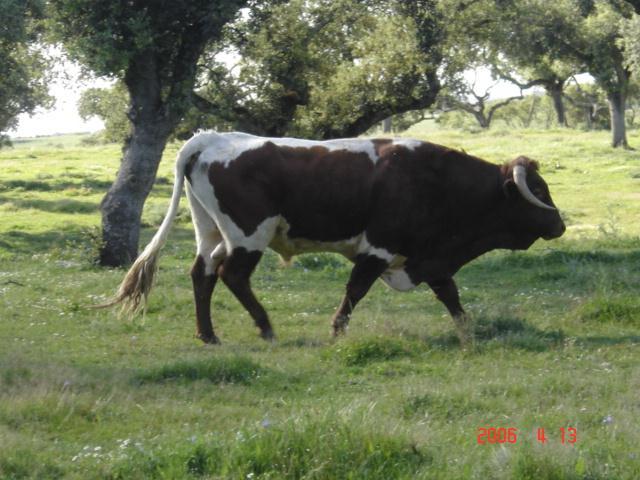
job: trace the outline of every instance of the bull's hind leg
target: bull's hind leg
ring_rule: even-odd
[[[263,252],[259,250],[248,251],[245,247],[238,247],[233,249],[231,253],[218,268],[218,273],[225,284],[250,314],[260,331],[260,336],[265,339],[270,340],[274,338],[274,333],[266,312],[253,293],[250,284],[250,277],[262,256]]]
[[[452,278],[446,278],[439,280],[431,280],[427,282],[438,298],[446,307],[450,313],[454,321],[460,342],[462,347],[473,346],[474,340],[473,331],[473,327],[471,319],[466,313],[460,303],[459,294],[456,284]]]
[[[187,192],[196,234],[197,249],[196,258],[191,270],[191,275],[193,286],[196,315],[196,337],[207,343],[215,344],[220,343],[214,332],[211,317],[211,299],[218,277],[216,270],[220,262],[224,259],[225,253],[221,235],[215,223],[188,188]]]
[[[345,332],[352,312],[356,305],[367,293],[375,281],[388,267],[388,262],[376,256],[361,254],[356,257],[356,260],[346,287],[346,293],[341,303],[332,320],[333,334],[335,336]]]

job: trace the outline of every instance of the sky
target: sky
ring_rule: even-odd
[[[81,118],[77,111],[77,105],[82,91],[92,87],[106,87],[112,84],[112,81],[105,79],[83,79],[79,66],[70,62],[64,62],[55,81],[50,85],[50,92],[56,99],[55,106],[49,110],[40,109],[33,115],[20,115],[17,129],[8,133],[14,138],[30,137],[70,133],[95,132],[103,128],[103,124],[98,118],[92,118],[86,121]],[[472,82],[475,80],[477,87],[477,93],[481,93],[493,83],[488,70],[469,71],[466,76],[468,81]],[[506,82],[500,82],[490,89],[490,95],[492,99],[503,98],[519,94],[519,89],[513,85]]]
[[[77,105],[82,91],[92,87],[106,87],[112,84],[112,81],[105,79],[83,78],[80,67],[76,64],[68,61],[63,61],[54,72],[54,80],[49,87],[49,92],[55,99],[54,108],[47,110],[40,108],[32,115],[23,114],[18,117],[18,127],[14,130],[9,132],[10,136],[14,138],[50,135],[69,133],[94,132],[103,128],[103,124],[98,118],[93,118],[86,121],[81,118],[77,111]]]

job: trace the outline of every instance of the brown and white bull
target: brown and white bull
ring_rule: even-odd
[[[171,204],[161,227],[127,273],[113,302],[136,309],[146,302],[156,268],[159,251],[164,244],[179,205],[185,179],[196,236],[197,252],[192,271],[198,337],[206,343],[218,343],[210,317],[211,296],[219,277],[251,315],[265,340],[275,336],[266,312],[251,290],[250,277],[268,246],[286,259],[300,253],[324,251],[341,253],[354,263],[343,299],[332,320],[334,335],[345,331],[353,309],[379,277],[390,287],[404,292],[426,282],[452,315],[462,343],[469,341],[472,335],[452,276],[466,263],[491,249],[528,249],[538,238],[551,239],[561,236],[566,229],[534,161],[522,156],[500,167],[453,149],[426,142],[404,139],[350,139],[315,141],[287,138],[265,138],[247,134],[204,132],[192,137],[178,153]]]

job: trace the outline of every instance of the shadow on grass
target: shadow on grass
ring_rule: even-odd
[[[591,347],[597,347],[612,346],[626,344],[640,344],[640,335],[623,335],[618,337],[608,336],[592,336],[578,337],[576,340],[576,344],[580,346]]]
[[[64,198],[57,200],[27,199],[19,199],[0,196],[0,205],[12,204],[16,210],[29,209],[35,209],[48,212],[61,213],[92,213],[97,211],[99,207],[97,203],[93,202],[80,201],[72,199]]]
[[[56,192],[81,188],[106,192],[112,184],[114,180],[102,180],[88,174],[68,173],[45,180],[8,180],[0,181],[0,191],[14,190],[23,191],[52,192]],[[156,177],[154,184],[154,192],[157,194],[170,196],[172,190],[173,180],[166,177]]]
[[[184,383],[204,380],[214,383],[225,383],[248,384],[264,372],[264,368],[248,358],[240,356],[224,357],[222,355],[203,359],[183,360],[144,370],[137,372],[133,377],[133,382],[141,384],[175,382]]]
[[[51,179],[51,181],[33,180],[7,180],[0,182],[0,191],[5,190],[37,191],[42,192],[62,191],[74,188],[86,188],[94,190],[107,190],[111,185],[113,181],[100,180],[88,175],[72,175],[79,180],[77,181]]]
[[[628,241],[620,239],[615,245],[598,247],[591,250],[555,250],[547,253],[537,254],[518,252],[487,260],[478,262],[481,266],[483,263],[492,268],[501,267],[538,268],[543,267],[547,268],[586,264],[590,263],[607,265],[626,264],[640,264],[640,249],[637,249],[637,241],[633,239]],[[613,251],[608,248],[620,249],[625,247],[631,248],[626,251]]]
[[[561,330],[552,330],[548,331],[540,329],[532,325],[525,320],[515,317],[504,316],[494,317],[483,317],[475,318],[474,331],[477,346],[481,348],[495,345],[509,348],[540,352],[556,348],[564,343],[565,335]],[[442,349],[460,348],[458,337],[453,333],[428,338],[426,342],[432,347]]]
[[[62,228],[38,233],[29,233],[21,231],[11,231],[0,234],[0,249],[3,249],[11,253],[30,254],[47,252],[53,248],[59,248],[64,245],[73,242],[82,241],[87,235],[81,228]]]
[[[329,344],[329,341],[321,339],[304,337],[299,337],[295,338],[281,341],[278,342],[280,347],[287,348],[317,348],[324,347]]]
[[[83,251],[93,251],[96,240],[96,231],[89,228],[71,225],[37,233],[32,233],[16,230],[0,233],[0,249],[12,254],[25,254],[32,255],[36,253],[44,253],[63,250]],[[174,243],[185,241],[193,242],[193,230],[189,228],[181,228],[174,225],[171,234]],[[155,232],[155,228],[145,229],[139,244],[143,247]],[[193,258],[192,251],[186,251],[177,257]]]

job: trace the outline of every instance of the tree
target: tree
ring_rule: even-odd
[[[594,78],[596,82],[606,93],[610,111],[612,138],[612,146],[628,148],[625,119],[626,100],[629,91],[631,71],[625,63],[622,39],[622,27],[623,19],[631,15],[630,9],[621,4],[614,6],[602,0],[596,3],[584,18],[583,25],[583,40],[580,50],[576,52],[576,57],[584,63],[586,69]]]
[[[0,30],[0,146],[9,143],[8,138],[4,132],[16,127],[18,114],[33,113],[38,106],[50,106],[53,100],[48,94],[47,84],[48,78],[47,69],[49,64],[37,44],[40,34],[40,21],[43,11],[43,3],[37,0],[5,0],[0,3],[0,16],[2,23]]]
[[[496,70],[492,69],[493,84],[487,86],[479,85],[477,72],[495,65],[500,54],[497,46],[501,37],[500,29],[506,29],[499,20],[501,13],[491,0],[441,0],[440,7],[444,19],[445,31],[443,68],[441,68],[442,88],[434,111],[447,112],[453,110],[460,110],[472,116],[481,128],[485,129],[489,127],[496,112],[512,102],[523,98],[521,87],[520,94],[498,101],[489,101],[490,93],[496,83]]]
[[[496,76],[512,82],[522,88],[528,88],[541,85],[552,100],[556,115],[558,126],[568,126],[563,98],[563,93],[567,80],[576,72],[577,66],[571,55],[572,51],[565,43],[556,41],[559,34],[570,39],[576,37],[577,25],[575,18],[575,6],[560,2],[549,2],[545,0],[529,0],[516,2],[501,0],[492,0],[496,8],[495,27],[488,41],[499,54],[495,55],[492,67]],[[520,82],[512,72],[526,80]]]
[[[200,70],[193,108],[186,113],[174,133],[179,138],[187,137],[195,130],[203,128],[234,129],[267,136],[298,136],[320,138],[357,135],[367,130],[387,111],[391,114],[423,108],[432,102],[439,87],[435,73],[438,48],[434,31],[439,28],[437,22],[428,23],[432,12],[413,10],[422,26],[419,32],[418,24],[388,3],[347,0],[311,2],[300,0],[284,3],[274,3],[246,13],[227,27],[225,38],[208,48],[200,60]],[[122,128],[111,128],[122,124],[121,102],[125,92],[110,89],[88,92],[83,112],[100,116],[107,124],[106,137],[121,135]],[[221,61],[221,53],[232,51],[236,55],[232,65],[227,54]]]
[[[581,85],[573,76],[569,81],[565,93],[565,97],[568,103],[567,113],[572,119],[574,125],[582,124],[586,130],[601,129],[611,129],[610,116],[607,111],[607,102],[606,93],[599,87],[593,83]]]
[[[108,88],[89,88],[82,93],[78,104],[78,112],[82,118],[86,120],[94,116],[99,118],[104,122],[105,128],[99,135],[101,141],[116,143],[125,141],[131,134],[131,125],[126,114],[129,103],[129,96],[126,88],[120,81],[113,86]]]
[[[508,6],[504,11],[509,11],[516,7],[512,14],[513,19],[507,22],[509,31],[524,32],[523,41],[517,41],[521,34],[506,38],[505,52],[515,58],[519,57],[518,51],[531,58],[534,65],[544,65],[549,62],[539,60],[547,57],[551,61],[559,61],[563,67],[573,64],[575,73],[586,72],[591,74],[599,87],[606,92],[610,110],[612,137],[612,146],[617,147],[627,147],[625,120],[625,107],[631,72],[624,63],[621,29],[622,20],[631,16],[631,5],[621,0],[557,0],[552,3],[540,0],[513,1],[509,0],[494,0],[497,5]],[[566,83],[567,75],[571,68],[562,75],[554,67],[558,79]],[[533,17],[526,13],[538,11]],[[510,44],[513,48],[507,48]]]
[[[513,101],[520,100],[524,98],[521,90],[519,95],[506,98],[490,102],[490,93],[496,82],[488,86],[481,89],[477,84],[476,80],[470,82],[465,79],[461,78],[457,81],[450,80],[448,84],[441,92],[436,109],[445,112],[452,110],[459,110],[472,115],[482,129],[488,129],[495,115],[498,110],[507,106]]]
[[[393,2],[350,0],[321,0],[314,2],[294,0],[258,11],[256,20],[253,13],[230,27],[229,45],[241,55],[237,65],[230,71],[210,57],[208,63],[208,77],[199,94],[198,106],[242,130],[268,135],[293,135],[318,138],[354,136],[362,133],[383,119],[393,114],[426,107],[432,103],[439,88],[436,71],[440,61],[440,26],[435,0],[424,0],[398,5]]]
[[[123,2],[106,2],[95,0],[50,0],[49,6],[52,29],[65,46],[70,55],[96,74],[121,79],[129,94],[128,118],[131,123],[131,135],[125,144],[124,155],[115,181],[101,203],[102,223],[102,244],[99,264],[107,266],[118,266],[130,263],[137,255],[141,215],[144,202],[151,189],[167,139],[191,104],[192,92],[196,81],[198,60],[208,44],[220,38],[224,26],[247,4],[247,0],[229,0],[213,2],[208,0],[194,0],[179,2],[160,0],[153,2],[134,0]]]
[[[464,6],[462,15],[452,15],[448,21],[453,39],[453,55],[463,57],[455,63],[465,70],[470,63],[475,64],[482,63],[492,71],[493,77],[509,81],[523,90],[536,86],[542,86],[553,100],[559,125],[566,125],[562,92],[566,81],[575,71],[575,66],[568,61],[569,53],[562,43],[555,41],[558,30],[569,37],[574,35],[575,25],[573,12],[564,5],[544,0],[478,0],[474,1],[445,0],[449,11],[455,12]]]

